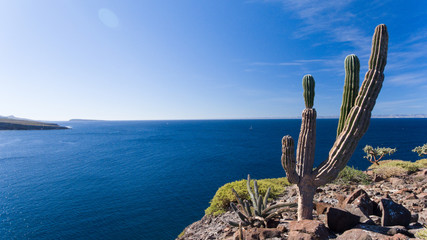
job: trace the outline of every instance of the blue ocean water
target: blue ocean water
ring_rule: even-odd
[[[30,131],[0,131],[0,239],[173,239],[189,224],[201,218],[216,190],[225,183],[245,178],[249,172],[253,178],[264,178],[281,177],[285,175],[280,163],[281,147],[281,138],[288,133],[297,141],[301,120],[206,120],[200,121],[127,121],[119,122],[97,121],[73,121],[60,124],[72,126],[72,130]],[[419,157],[410,150],[427,142],[427,119],[372,119],[370,128],[363,138],[348,165],[364,170],[371,164],[363,156],[362,148],[367,144],[374,146],[396,147],[398,151],[390,158],[415,161]],[[337,119],[318,119],[317,127],[316,165],[325,159],[335,138]]]

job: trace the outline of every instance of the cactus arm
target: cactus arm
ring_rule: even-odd
[[[302,85],[304,90],[303,93],[306,108],[312,108],[314,104],[314,100],[315,92],[314,90],[315,84],[313,76],[309,74],[308,74],[303,77]]]
[[[347,56],[344,62],[345,70],[345,77],[343,94],[343,98],[340,112],[340,116],[337,131],[337,136],[340,134],[344,126],[344,124],[349,112],[353,106],[358,93],[359,87],[359,78],[360,64],[359,60],[357,56],[353,54]]]
[[[386,63],[388,42],[388,33],[385,25],[381,24],[376,27],[372,42],[372,50],[369,62],[369,69],[365,76],[365,79],[353,106],[345,122],[343,130],[337,138],[332,148],[329,153],[329,158],[320,164],[314,173],[315,177],[315,186],[321,186],[334,179],[345,166],[352,155],[359,141],[367,130],[369,125],[372,110],[374,106],[379,93],[381,89],[384,78],[383,72]]]
[[[299,183],[300,179],[296,171],[296,163],[294,151],[294,141],[291,136],[287,135],[282,138],[282,155],[281,160],[282,166],[286,173],[288,181],[293,184],[295,184]]]
[[[296,170],[298,174],[302,179],[305,175],[310,175],[312,171],[314,162],[315,147],[316,135],[316,110],[313,108],[305,108],[302,114],[302,118],[301,129],[297,148],[296,163],[297,161]]]

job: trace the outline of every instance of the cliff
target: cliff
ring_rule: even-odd
[[[53,123],[48,123],[30,120],[24,119],[20,119],[12,117],[0,117],[0,130],[45,130],[66,129],[70,129],[67,127],[61,126],[57,124]]]
[[[427,158],[419,161],[421,165],[417,171],[401,172],[381,176],[372,171],[365,172],[372,177],[372,182],[368,184],[342,184],[336,182],[320,187],[316,193],[315,198],[314,221],[307,220],[300,222],[296,221],[296,213],[291,211],[284,212],[266,228],[260,228],[244,227],[243,232],[243,239],[264,239],[268,240],[293,239],[340,239],[344,240],[355,239],[414,239],[419,231],[427,231],[423,226],[427,226],[427,167]],[[236,213],[230,210],[217,216],[206,215],[200,220],[188,226],[176,240],[217,239],[232,240],[239,239],[239,229],[230,225],[229,221],[239,222],[240,220]],[[290,185],[282,195],[270,204],[283,202],[290,203],[297,201],[296,185]],[[354,223],[347,223],[352,218],[357,218]],[[336,211],[347,216],[336,216]],[[383,205],[389,202],[393,207]],[[365,208],[371,210],[365,213]],[[392,219],[395,214],[398,219]],[[407,213],[402,215],[399,211]],[[337,231],[337,225],[341,229]]]

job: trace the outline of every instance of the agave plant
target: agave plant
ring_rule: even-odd
[[[270,186],[263,198],[259,193],[257,182],[258,181],[254,180],[254,186],[253,191],[250,185],[251,180],[248,174],[247,185],[247,189],[250,196],[251,203],[245,199],[242,202],[242,199],[236,191],[232,187],[232,191],[236,198],[238,203],[238,205],[232,202],[230,204],[232,208],[238,215],[242,222],[238,223],[230,221],[230,225],[238,227],[240,226],[267,227],[268,221],[279,214],[283,212],[292,210],[291,208],[296,206],[296,203],[281,203],[273,205],[267,207],[268,199],[271,190]]]

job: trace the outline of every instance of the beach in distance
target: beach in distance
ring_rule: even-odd
[[[63,126],[71,126],[70,130],[32,131],[0,131],[0,190],[1,194],[0,223],[0,238],[5,239],[156,239],[161,240],[174,239],[188,225],[202,217],[217,189],[225,183],[246,178],[249,173],[253,179],[284,177],[285,173],[281,165],[281,140],[284,135],[291,135],[297,142],[301,119],[248,120],[103,121],[77,121],[57,122]],[[370,128],[360,142],[348,165],[364,171],[370,164],[362,150],[365,145],[396,148],[398,152],[385,159],[396,159],[414,161],[419,159],[418,155],[411,151],[414,147],[423,145],[427,140],[427,118],[388,119],[376,118],[371,120]],[[317,119],[316,165],[325,159],[335,139],[338,119]]]

